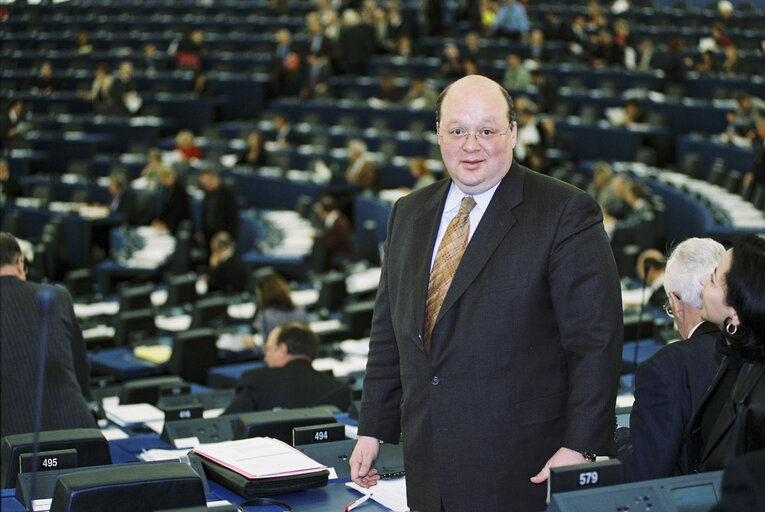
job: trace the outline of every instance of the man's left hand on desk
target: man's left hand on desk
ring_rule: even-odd
[[[571,449],[563,447],[561,447],[547,462],[540,472],[529,480],[534,483],[539,484],[545,482],[549,476],[549,471],[551,467],[555,467],[579,464],[586,462],[585,458],[581,453]]]

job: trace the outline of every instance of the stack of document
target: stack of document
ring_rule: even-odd
[[[194,449],[195,453],[250,479],[270,478],[284,476],[306,474],[326,470],[327,468],[294,448],[279,440],[266,437],[255,438],[202,445]]]
[[[104,411],[107,418],[116,424],[122,427],[127,427],[137,425],[145,425],[158,433],[162,431],[164,420],[164,413],[159,409],[149,404],[142,403],[138,404],[119,405],[117,400],[104,400],[103,405]]]

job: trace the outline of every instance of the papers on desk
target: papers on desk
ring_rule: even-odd
[[[338,319],[331,319],[327,320],[324,320],[312,322],[308,325],[314,333],[318,333],[330,331],[340,329],[342,325],[341,321]]]
[[[367,360],[367,356],[351,356],[341,361],[333,358],[318,358],[313,361],[313,367],[318,371],[332,370],[334,377],[344,377],[355,373],[362,372],[366,369]]]
[[[145,462],[175,460],[179,460],[188,453],[189,449],[151,449],[149,450],[144,450],[136,457],[140,460]]]
[[[395,512],[406,512],[410,510],[407,505],[405,477],[391,479],[385,479],[381,480],[373,487],[366,489],[352,482],[345,483],[347,486],[359,492],[364,495],[369,495],[372,500]]]
[[[632,407],[635,399],[633,393],[628,393],[624,394],[617,395],[616,402],[616,406],[620,408],[627,407]]]
[[[104,315],[105,316],[111,316],[116,315],[119,311],[119,303],[115,301],[109,302],[97,302],[89,304],[77,303],[73,304],[75,314],[77,318],[87,318]]]
[[[103,324],[101,324],[91,328],[83,331],[83,338],[87,340],[88,339],[103,337],[109,337],[113,338],[116,332],[116,328]]]
[[[296,306],[300,306],[304,307],[309,306],[314,304],[318,301],[319,295],[319,290],[313,289],[305,289],[301,290],[293,290],[290,292],[290,296],[293,302]]]
[[[191,315],[185,314],[181,315],[170,316],[160,315],[155,316],[155,325],[160,329],[175,332],[185,331],[190,328],[192,321]]]
[[[644,294],[645,294],[646,300],[651,296],[652,290],[648,289],[644,290],[640,288],[635,289],[625,290],[621,292],[622,296],[623,306],[626,307],[632,305],[638,305],[642,303]]]
[[[278,440],[266,437],[259,437],[247,439],[202,445],[194,449],[194,452],[249,479],[256,479],[305,474],[321,471],[327,468],[309,457],[283,442]]]
[[[104,437],[107,441],[123,439],[127,439],[129,436],[127,433],[120,429],[115,427],[108,427],[106,428],[101,428],[101,432]]]
[[[229,305],[227,309],[227,313],[231,318],[238,319],[248,320],[253,318],[255,314],[256,308],[255,304],[252,302],[244,302],[246,303],[235,304]]]
[[[264,347],[263,335],[259,333],[253,334],[223,333],[217,340],[216,345],[219,350],[224,350],[234,352],[239,352],[252,349],[255,347]]]
[[[346,278],[346,287],[349,294],[353,294],[366,292],[376,290],[378,286],[381,274],[381,267],[375,267],[351,275]]]
[[[168,291],[165,289],[159,289],[161,290],[156,290],[151,293],[150,299],[153,306],[160,306],[164,305],[167,301],[168,295]]]
[[[169,360],[172,354],[172,347],[165,345],[151,345],[147,346],[136,346],[133,350],[134,355],[139,358],[147,360],[157,364],[164,364]]]
[[[103,404],[104,411],[107,418],[121,427],[125,427],[137,425],[145,425],[154,431],[160,433],[164,422],[164,413],[159,409],[149,404],[135,404],[119,405],[117,400],[105,400]]]

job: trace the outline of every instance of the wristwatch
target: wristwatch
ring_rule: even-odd
[[[580,452],[583,457],[589,462],[595,462],[596,460],[596,456],[594,453],[588,452],[584,451],[586,452]]]

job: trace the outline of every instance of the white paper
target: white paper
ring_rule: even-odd
[[[176,332],[185,331],[189,329],[191,325],[192,319],[191,315],[185,314],[172,316],[157,315],[155,318],[155,325],[159,328],[163,330]]]
[[[188,449],[178,449],[174,450],[170,449],[152,449],[148,450],[143,450],[137,457],[140,461],[149,462],[154,461],[179,460],[181,456],[185,456],[188,452]]]
[[[633,393],[628,393],[626,394],[618,395],[616,399],[616,406],[620,408],[625,407],[632,407],[635,399]]]
[[[395,512],[407,512],[410,510],[407,505],[405,477],[391,479],[382,479],[373,487],[366,489],[352,482],[346,483],[347,486],[359,492],[364,495],[371,495],[371,499]]]
[[[319,296],[319,291],[314,289],[305,289],[303,290],[294,290],[290,292],[290,296],[294,304],[298,306],[303,306],[303,307],[315,304],[318,300]]]
[[[119,310],[119,303],[115,301],[109,302],[97,302],[88,304],[80,303],[74,303],[73,306],[76,317],[81,318],[87,318],[102,315],[116,315]]]
[[[110,402],[104,401],[103,407],[106,417],[115,423],[121,426],[125,426],[139,424],[147,424],[153,421],[164,420],[164,413],[159,409],[149,404],[142,403],[140,404],[114,405]]]
[[[210,459],[251,479],[310,473],[326,469],[326,466],[320,464],[287,444],[275,439],[263,437],[203,445],[196,448],[195,452]]]
[[[311,322],[309,326],[313,332],[318,333],[333,330],[339,329],[342,325],[340,319],[329,319],[331,320],[326,320]]]

